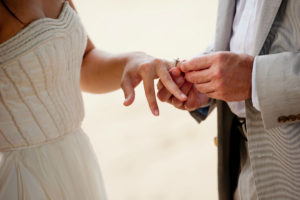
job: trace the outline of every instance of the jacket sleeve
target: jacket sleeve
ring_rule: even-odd
[[[282,53],[260,56],[255,57],[254,68],[256,74],[255,81],[259,107],[260,109],[264,125],[266,129],[278,127],[284,124],[288,124],[300,122],[300,52],[285,52]]]
[[[215,100],[211,100],[210,103],[210,105],[206,107],[196,109],[196,110],[190,112],[191,116],[199,123],[200,123],[207,118],[208,115],[213,111],[216,106],[216,104]]]

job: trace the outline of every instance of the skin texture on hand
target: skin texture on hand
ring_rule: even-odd
[[[173,79],[178,86],[184,94],[188,96],[187,100],[185,101],[180,100],[174,96],[169,92],[167,88],[166,89],[160,80],[157,85],[158,91],[157,95],[159,99],[163,102],[167,102],[179,109],[191,111],[195,110],[200,107],[207,104],[209,99],[206,95],[201,93],[196,89],[194,85],[186,80],[185,81],[184,73],[182,73],[179,67],[174,68],[170,69],[170,73]]]
[[[121,88],[123,89],[125,97],[124,105],[127,106],[131,105],[133,103],[135,96],[134,88],[142,81],[144,86],[145,94],[150,108],[152,112],[155,116],[159,116],[159,111],[156,99],[154,84],[154,79],[159,78],[165,87],[175,96],[182,101],[185,101],[187,98],[185,94],[181,91],[177,85],[173,80],[169,73],[169,69],[171,68],[173,64],[164,60],[154,58],[143,53],[137,52],[138,53],[133,53],[129,56],[128,61],[124,68],[123,75],[121,81]]]
[[[185,78],[190,82],[194,84],[198,91],[205,94],[211,98],[223,100],[228,102],[233,101],[240,101],[245,100],[251,98],[251,88],[252,72],[254,57],[244,54],[237,54],[229,52],[219,52],[194,58],[188,61],[182,63],[180,67],[182,71],[186,73]]]

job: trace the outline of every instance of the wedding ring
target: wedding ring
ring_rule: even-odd
[[[180,63],[180,59],[178,58],[177,57],[174,61],[174,67],[177,67],[178,63]]]

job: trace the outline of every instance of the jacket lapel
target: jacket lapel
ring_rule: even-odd
[[[235,14],[235,6],[236,0],[219,0],[218,5],[218,10],[216,28],[214,46],[214,50],[217,51],[222,51],[229,50],[229,43],[231,35],[233,19]]]
[[[218,12],[216,28],[216,34],[214,44],[214,51],[229,51],[229,44],[232,32],[232,26],[235,14],[236,0],[219,0]],[[258,55],[261,50],[271,28],[279,8],[281,4],[282,0],[263,0],[263,6],[260,21],[258,21],[258,33],[256,41],[254,45],[254,52],[251,52],[252,55]]]
[[[264,0],[263,2],[263,6],[260,21],[256,22],[259,23],[258,30],[254,46],[254,52],[251,52],[252,55],[258,55],[260,52],[266,40],[272,26],[274,22],[275,18],[277,14],[282,1],[283,0]]]

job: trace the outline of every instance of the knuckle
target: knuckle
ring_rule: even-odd
[[[222,70],[220,68],[216,68],[214,73],[213,74],[213,78],[218,79],[222,78],[223,74]]]
[[[181,70],[185,72],[188,70],[188,63],[187,62],[183,62],[181,65]]]
[[[157,58],[154,58],[153,61],[154,64],[161,64],[161,60]]]
[[[195,89],[196,87],[197,91],[201,91],[201,87],[202,88],[198,83],[196,86],[195,84]]]
[[[192,73],[187,73],[185,77],[187,81],[188,80],[190,82],[194,83],[195,79]]]
[[[166,83],[170,84],[170,82],[173,82],[173,79],[171,78],[172,77],[167,74],[162,74],[161,77],[161,79],[165,81]]]
[[[218,80],[215,84],[215,88],[220,92],[223,92],[224,90],[224,83],[222,79]]]
[[[218,53],[216,57],[216,61],[219,63],[223,63],[226,59],[227,58],[227,54],[223,52],[219,52],[221,53]]]
[[[143,63],[145,64],[141,64],[140,67],[140,72],[143,73],[148,73],[151,69],[148,63]]]

